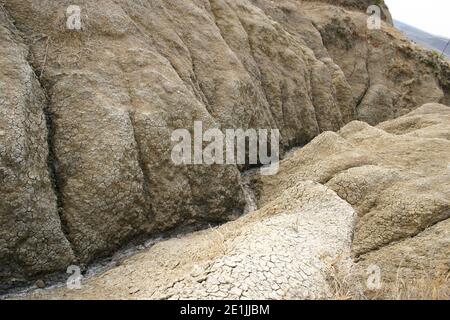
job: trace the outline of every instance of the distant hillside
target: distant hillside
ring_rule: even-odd
[[[414,27],[399,21],[394,20],[394,25],[408,36],[413,41],[426,47],[438,51],[440,54],[446,47],[445,54],[450,59],[450,45],[446,48],[447,42],[448,44],[449,39],[442,37],[433,35]]]

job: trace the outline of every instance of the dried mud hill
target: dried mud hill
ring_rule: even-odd
[[[450,270],[450,239],[449,235],[450,211],[450,107],[437,104],[427,104],[402,117],[382,123],[376,127],[357,121],[348,124],[337,133],[327,132],[319,136],[304,148],[298,151],[282,163],[279,175],[271,177],[260,177],[255,181],[259,187],[261,205],[276,198],[291,186],[300,181],[309,180],[325,185],[335,192],[355,209],[357,216],[352,245],[352,256],[356,263],[355,272],[364,274],[370,265],[377,265],[382,270],[382,280],[388,283],[395,281],[400,277],[402,281],[413,281],[417,279],[431,279],[435,277],[448,277]]]
[[[150,248],[123,260],[117,266],[83,281],[81,290],[70,290],[65,287],[34,291],[29,294],[11,298],[54,299],[315,299],[337,298],[336,283],[345,284],[345,297],[365,298],[367,267],[374,265],[381,269],[381,288],[395,288],[396,281],[413,282],[418,279],[432,279],[450,273],[450,183],[450,107],[436,104],[428,104],[405,116],[373,127],[358,121],[350,123],[337,133],[327,132],[320,135],[304,148],[293,153],[281,163],[280,173],[273,177],[254,176],[253,182],[259,187],[260,210],[218,227],[159,242]],[[441,285],[450,288],[449,280]]]
[[[0,290],[20,285],[54,272],[64,271],[69,264],[86,264],[96,259],[113,254],[118,248],[139,236],[148,236],[194,222],[225,222],[245,211],[245,197],[238,168],[234,166],[209,166],[175,167],[170,158],[172,130],[179,128],[192,128],[194,121],[203,121],[204,128],[280,128],[284,149],[302,146],[324,131],[336,131],[352,120],[359,119],[373,124],[405,114],[426,102],[449,103],[449,64],[412,45],[391,27],[386,13],[382,30],[367,30],[364,10],[353,1],[340,1],[337,6],[324,2],[299,1],[199,0],[143,1],[122,0],[78,1],[82,14],[82,31],[70,31],[66,27],[68,1],[16,0],[0,0]]]

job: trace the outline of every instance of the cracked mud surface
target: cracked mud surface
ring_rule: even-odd
[[[195,233],[176,239],[172,239],[158,243],[151,248],[123,261],[121,265],[85,281],[81,290],[70,290],[60,288],[32,293],[29,298],[95,299],[99,298],[140,299],[254,299],[323,298],[330,297],[331,293],[327,281],[327,260],[349,255],[355,215],[354,210],[334,193],[323,186],[312,182],[302,182],[287,191],[278,199],[257,211],[220,227]]]

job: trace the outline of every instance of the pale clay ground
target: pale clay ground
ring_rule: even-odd
[[[355,212],[346,202],[338,198],[336,194],[325,187],[312,182],[303,182],[286,191],[283,195],[260,210],[218,228],[197,232],[178,239],[172,239],[158,243],[152,247],[125,260],[122,264],[83,282],[81,290],[70,290],[63,287],[49,290],[37,290],[26,298],[51,299],[96,299],[100,298],[115,299],[176,299],[180,298],[201,299],[250,299],[323,298],[330,297],[331,293],[327,281],[327,260],[332,260],[344,255],[349,255],[353,228],[355,221]],[[286,201],[295,197],[296,201]]]

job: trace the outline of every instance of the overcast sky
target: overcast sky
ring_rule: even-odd
[[[450,0],[385,0],[391,12],[394,19],[406,23],[423,30],[436,35],[440,35],[445,37],[450,38]]]

